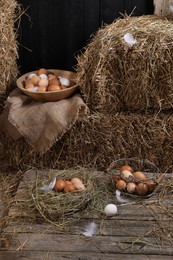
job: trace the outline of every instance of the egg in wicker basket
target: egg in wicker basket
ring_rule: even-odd
[[[132,197],[138,197],[147,198],[153,195],[156,190],[157,187],[161,181],[164,175],[154,164],[147,160],[142,160],[131,158],[127,159],[120,159],[112,162],[105,172],[109,174],[111,174],[112,181],[114,186],[116,190],[118,190],[124,194],[124,195]]]
[[[46,69],[42,68],[36,71],[32,71],[25,74],[18,78],[16,83],[19,89],[28,96],[29,96],[38,101],[45,102],[49,102],[58,101],[69,97],[76,93],[79,88],[75,81],[76,77],[76,73],[74,72],[62,70],[50,69]]]

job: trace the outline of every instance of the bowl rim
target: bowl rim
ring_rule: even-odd
[[[44,102],[53,102],[60,101],[60,100],[68,98],[74,95],[79,89],[79,84],[76,84],[76,73],[71,71],[62,70],[54,69],[47,69],[48,72],[53,73],[58,77],[62,77],[67,78],[70,80],[70,86],[66,87],[68,88],[58,90],[41,92],[39,91],[35,91],[29,90],[24,87],[24,83],[27,76],[32,73],[36,73],[38,70],[31,71],[24,74],[19,77],[16,81],[17,87],[19,90],[20,91],[27,96],[28,96],[37,101]]]
[[[32,71],[25,73],[18,78],[17,77],[16,83],[18,88],[27,93],[44,94],[54,93],[57,92],[55,93],[62,92],[60,93],[65,92],[66,92],[70,89],[76,88],[79,87],[79,84],[76,84],[74,80],[67,77],[70,81],[70,82],[74,83],[74,84],[70,86],[65,89],[58,90],[52,91],[47,91],[43,92],[37,91],[34,92],[30,91],[24,87],[21,86],[22,82],[22,78],[27,77],[27,75],[31,74],[36,72],[38,70],[33,70],[35,71]],[[47,69],[48,73],[50,70],[50,72],[54,72],[67,73],[71,74],[75,76],[77,74],[74,72],[65,70],[53,69]]]

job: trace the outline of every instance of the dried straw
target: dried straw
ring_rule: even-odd
[[[112,161],[123,158],[130,158],[147,159],[158,167],[162,171],[171,171],[173,164],[173,156],[172,152],[173,142],[173,117],[171,112],[167,114],[161,113],[158,115],[152,115],[130,114],[120,113],[113,116],[100,113],[94,113],[78,120],[78,122],[64,135],[62,139],[58,142],[48,151],[44,155],[39,154],[30,147],[23,138],[15,141],[6,136],[2,139],[4,152],[4,156],[9,160],[11,165],[24,169],[28,167],[35,167],[40,168],[45,167],[52,168],[65,169],[79,165],[82,166],[94,167],[100,170],[106,169]]]
[[[3,0],[5,1],[0,1],[0,11],[1,15],[0,22],[0,50],[1,48],[0,57],[0,105],[4,101],[5,97],[9,92],[14,84],[17,78],[18,71],[17,64],[18,53],[17,36],[17,17],[19,16],[20,8],[19,4],[15,0],[11,0],[7,1]]]
[[[162,17],[152,16],[151,15],[138,17],[125,17],[114,22],[99,29],[91,41],[81,54],[77,58],[78,62],[76,70],[78,75],[77,80],[81,87],[82,94],[85,101],[91,110],[106,113],[113,114],[119,111],[130,111],[147,112],[151,109],[157,110],[173,108],[173,63],[172,59],[173,51],[173,26],[172,21]],[[129,46],[123,38],[126,33],[130,33],[137,41],[133,46]]]

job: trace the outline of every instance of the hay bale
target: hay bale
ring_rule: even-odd
[[[15,83],[17,77],[18,71],[17,65],[18,51],[17,39],[16,22],[16,18],[18,17],[19,11],[20,10],[18,2],[14,0],[4,1],[6,0],[2,1],[1,0],[0,9],[1,16],[0,23],[0,50],[1,48],[0,57],[0,104],[2,104],[4,100],[4,95],[5,97]]]
[[[162,171],[171,170],[173,163],[173,155],[172,151],[173,147],[173,117],[172,113],[155,115],[130,114],[120,113],[106,116],[102,113],[94,113],[92,114],[80,119],[63,137],[60,141],[55,144],[49,151],[42,155],[34,151],[26,142],[23,138],[19,139],[18,141],[14,141],[7,137],[2,138],[4,152],[4,156],[10,160],[10,164],[21,169],[25,169],[29,167],[45,168],[51,168],[66,169],[77,166],[77,165],[85,167],[95,167],[96,169],[103,170],[107,168],[112,161],[122,158],[130,158],[147,159],[153,163]]]
[[[84,100],[92,111],[95,111],[113,114],[120,111],[143,112],[147,112],[151,109],[161,110],[168,109],[173,107],[173,62],[172,58],[173,54],[173,26],[172,22],[165,18],[160,18],[156,16],[149,16],[127,17],[118,20],[109,25],[107,25],[97,31],[95,36],[84,50],[82,54],[77,57],[78,63],[76,69],[78,76],[77,81],[80,85]],[[130,47],[124,39],[125,33],[130,33],[137,42]]]

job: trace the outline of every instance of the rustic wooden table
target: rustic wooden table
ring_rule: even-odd
[[[91,218],[90,216],[83,219],[80,218],[72,219],[66,224],[67,228],[63,231],[48,223],[37,220],[27,221],[20,218],[19,219],[13,218],[14,215],[25,216],[25,212],[21,212],[21,209],[17,207],[16,201],[22,200],[21,195],[21,191],[27,188],[28,183],[32,184],[35,177],[35,171],[31,171],[26,173],[18,188],[14,201],[8,213],[10,220],[7,226],[1,228],[0,259],[4,259],[8,260],[15,259],[48,259],[52,260],[59,259],[81,259],[86,260],[111,259],[109,260],[118,259],[142,259],[173,259],[173,196],[171,191],[166,197],[162,196],[157,193],[147,200],[135,201],[132,200],[125,205],[118,203],[115,197],[115,202],[118,208],[118,213],[114,216],[101,219],[96,216]],[[93,222],[97,224],[96,232],[90,237],[85,236],[83,233],[87,224]],[[40,170],[40,174],[44,175]],[[3,208],[2,203],[0,209]]]

